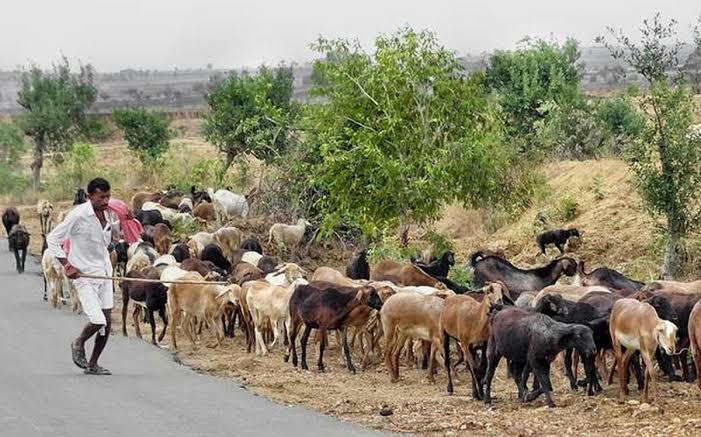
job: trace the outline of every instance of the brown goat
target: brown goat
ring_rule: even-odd
[[[421,269],[410,263],[400,263],[390,260],[385,260],[376,265],[371,274],[371,279],[377,281],[391,281],[398,285],[409,286],[430,286],[441,289],[446,289],[445,285],[422,271]]]
[[[159,223],[155,225],[153,239],[154,245],[159,254],[163,255],[168,253],[172,243],[172,236],[171,231],[169,227],[163,223]]]
[[[241,286],[245,283],[250,281],[263,279],[265,275],[263,271],[247,262],[239,262],[235,267],[231,276],[234,282]]]
[[[205,202],[200,204],[196,206],[193,212],[193,216],[197,218],[199,222],[207,223],[215,221],[216,216],[213,204],[209,202]]]
[[[145,202],[148,201],[158,202],[162,198],[162,194],[158,193],[138,192],[132,196],[131,200],[132,206],[134,210],[141,210]]]
[[[614,303],[611,312],[609,328],[615,357],[618,364],[619,374],[619,402],[623,403],[628,390],[627,383],[628,377],[627,373],[629,365],[634,353],[639,350],[646,366],[644,390],[641,395],[641,402],[648,402],[648,393],[651,385],[654,399],[657,391],[653,358],[655,351],[659,345],[671,356],[674,352],[677,327],[669,321],[660,319],[654,307],[647,303],[628,298],[623,298]],[[624,346],[627,351],[622,352]]]
[[[691,352],[696,369],[698,387],[701,391],[701,300],[694,305],[694,306],[690,315],[688,323],[688,332]]]
[[[483,352],[489,337],[489,314],[491,305],[503,302],[503,292],[501,284],[491,284],[485,287],[484,297],[481,303],[467,295],[460,295],[450,296],[445,299],[440,319],[440,334],[442,334],[444,362],[448,378],[447,392],[453,394],[453,384],[450,365],[450,338],[456,339],[463,352],[468,370],[472,378],[472,389],[473,398],[481,400],[483,396],[481,377],[476,372],[474,357],[472,352],[473,348],[482,348]]]

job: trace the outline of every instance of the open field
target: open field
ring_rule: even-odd
[[[627,404],[616,403],[617,385],[606,386],[603,394],[588,398],[585,393],[570,391],[558,359],[552,371],[557,409],[545,408],[542,398],[526,406],[517,401],[514,382],[506,379],[504,364],[499,368],[493,389],[494,403],[490,408],[470,397],[469,378],[461,365],[455,396],[448,396],[445,391],[445,373],[440,368],[435,386],[427,383],[425,370],[410,368],[404,361],[399,383],[391,384],[383,362],[376,357],[370,369],[351,376],[342,365],[333,334],[325,358],[327,373],[299,370],[284,362],[279,346],[270,356],[246,354],[241,332],[237,331],[235,339],[228,339],[217,349],[191,345],[182,334],[176,359],[200,371],[237,380],[250,390],[285,404],[299,404],[347,420],[382,430],[432,435],[608,435],[615,433],[625,435],[700,435],[701,428],[701,391],[693,384],[659,382],[659,400],[650,411],[636,403],[639,397],[633,383]],[[589,268],[604,264],[642,279],[654,277],[662,249],[633,186],[626,165],[616,159],[578,162],[566,161],[543,165],[548,185],[537,201],[514,221],[494,229],[494,223],[486,211],[466,210],[457,205],[446,206],[442,218],[435,225],[436,230],[448,236],[456,248],[458,263],[463,263],[471,251],[481,247],[500,247],[519,265],[536,265],[544,263],[557,253],[552,248],[546,257],[538,255],[534,237],[539,228],[535,220],[539,213],[551,217],[549,226],[577,226],[583,233],[570,254],[587,262]],[[144,182],[134,170],[135,164],[121,141],[99,145],[100,158],[125,176],[114,190],[117,197],[128,200],[134,191],[153,188],[152,181]],[[312,246],[310,257],[303,260],[304,267],[311,270],[321,265],[341,267],[353,248]],[[215,151],[197,136],[195,126],[177,141],[195,158],[214,156]],[[32,250],[37,254],[41,244],[34,204],[37,196],[27,196],[25,206],[19,206],[24,221],[32,233]],[[558,220],[556,212],[566,194],[577,201],[577,215],[570,221]],[[257,217],[242,226],[245,233],[263,236],[271,220],[266,217]],[[113,330],[121,333],[121,294],[117,292]],[[315,370],[316,349],[310,341],[308,363]],[[71,201],[55,201],[56,212],[68,208]],[[384,418],[378,412],[384,405],[392,409],[393,415]],[[146,340],[150,339],[150,327],[141,325]],[[422,244],[417,239],[421,232],[415,228],[412,243]],[[0,199],[0,210],[9,205],[10,199]],[[699,277],[693,269],[686,273],[687,277]],[[168,335],[163,345],[170,345]],[[357,352],[354,361],[359,364]]]

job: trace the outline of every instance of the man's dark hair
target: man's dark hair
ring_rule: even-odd
[[[104,192],[110,191],[111,189],[109,182],[107,180],[98,177],[90,181],[87,186],[87,190],[88,194],[93,194],[97,190]]]

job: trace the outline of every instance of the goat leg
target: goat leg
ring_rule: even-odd
[[[578,388],[576,379],[573,373],[572,367],[573,365],[572,360],[573,348],[567,348],[564,354],[564,366],[565,374],[568,379],[570,383],[571,390],[577,391]]]
[[[487,369],[484,382],[485,388],[484,396],[484,400],[485,404],[491,404],[491,387],[493,379],[495,372],[500,360],[501,360],[501,356],[493,345],[493,341],[491,339],[488,344],[486,357],[487,361]]]
[[[167,315],[165,307],[159,309],[159,314],[164,324],[163,329],[158,339],[159,344],[162,341],[166,334],[166,331],[168,326],[168,322]]]
[[[319,354],[318,361],[317,365],[320,372],[325,372],[323,361],[323,356],[327,341],[328,341],[327,336],[327,328],[319,326],[319,331],[320,341],[319,350]],[[346,346],[347,346],[347,338],[348,337],[344,338]],[[348,350],[346,347],[346,353]]]
[[[152,343],[153,345],[157,345],[156,338],[156,328],[155,324],[154,309],[150,308],[147,307],[147,311],[145,312],[149,313],[149,318],[152,334]]]
[[[348,370],[354,374],[357,372],[352,362],[352,357],[350,351],[348,340],[347,331],[347,327],[344,327],[341,332],[344,352],[345,352],[345,357]]]
[[[301,340],[301,368],[308,371],[308,367],[306,359],[306,351],[308,339],[311,332],[311,327],[305,324],[305,328]],[[296,360],[296,356],[293,354],[293,365]]]
[[[453,394],[454,390],[451,372],[450,355],[450,336],[443,330],[443,343],[444,361],[444,365],[447,375],[448,382],[447,387],[447,391],[449,394]]]

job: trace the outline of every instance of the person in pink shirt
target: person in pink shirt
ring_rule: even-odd
[[[109,201],[108,208],[116,214],[119,220],[121,233],[125,241],[130,244],[138,241],[143,230],[141,223],[133,217],[132,213],[126,203],[119,199],[111,198]]]

